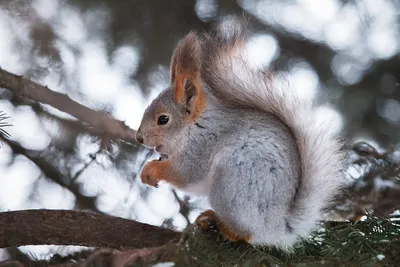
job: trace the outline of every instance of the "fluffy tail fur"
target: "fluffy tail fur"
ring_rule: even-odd
[[[256,69],[249,64],[245,56],[245,23],[234,19],[229,19],[221,24],[210,34],[205,34],[203,39],[201,72],[202,78],[209,87],[209,90],[227,105],[244,108],[255,108],[276,116],[290,128],[297,142],[302,170],[299,187],[291,214],[292,221],[289,223],[296,228],[294,232],[301,236],[307,235],[316,225],[318,221],[324,218],[324,210],[337,194],[342,183],[342,163],[343,155],[337,132],[331,126],[329,121],[318,121],[315,114],[317,109],[313,104],[315,96],[304,97],[300,95],[298,91],[288,86],[280,86],[275,83],[273,78],[269,73]]]

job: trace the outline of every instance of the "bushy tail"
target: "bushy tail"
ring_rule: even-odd
[[[202,78],[210,88],[209,90],[225,103],[232,106],[246,108],[255,108],[273,114],[286,124],[291,130],[297,142],[302,170],[299,189],[291,213],[292,220],[291,224],[301,236],[308,234],[316,225],[317,221],[323,219],[323,210],[329,205],[338,192],[343,181],[342,176],[343,156],[338,134],[327,120],[322,121],[316,117],[316,108],[313,104],[315,96],[308,96],[302,95],[294,88],[279,85],[272,76],[266,72],[258,70],[250,66],[245,55],[245,22],[234,19],[226,20],[210,34],[205,34],[202,47],[202,64],[201,68]]]

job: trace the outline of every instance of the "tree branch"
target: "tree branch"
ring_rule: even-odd
[[[180,233],[170,230],[126,219],[93,213],[76,211],[58,210],[26,210],[22,211],[13,211],[0,213],[0,248],[13,246],[34,245],[74,245],[120,249],[122,250],[161,246],[178,239],[180,237]]]
[[[116,267],[129,266],[135,266],[141,264],[148,264],[144,266],[150,266],[150,263],[157,263],[162,262],[173,261],[178,248],[178,245],[175,243],[171,243],[158,247],[138,249],[120,252],[121,251],[111,251],[107,249],[102,249],[96,252],[89,256],[87,260],[74,264],[70,264],[60,265],[63,267],[69,267],[104,266]]]
[[[40,156],[40,151],[34,151],[28,150],[23,147],[17,142],[13,141],[9,139],[0,139],[3,142],[10,146],[14,154],[18,154],[23,155],[33,162],[39,169],[48,179],[52,181],[73,193],[76,199],[76,205],[81,209],[86,209],[100,213],[96,205],[97,197],[85,196],[81,194],[79,186],[74,180],[64,175],[51,163],[44,158],[46,157]]]
[[[42,267],[47,266],[48,261],[46,260],[39,260],[31,259],[28,255],[24,254],[21,250],[16,247],[8,247],[10,248],[6,248],[6,252],[9,254],[9,258],[13,260],[14,261],[9,261],[4,263],[0,263],[0,267],[13,267],[11,266],[20,267]],[[6,264],[8,263],[9,265]]]
[[[22,77],[8,72],[0,68],[0,87],[6,88],[17,94],[42,103],[47,104],[95,127],[100,131],[112,137],[132,143],[136,142],[135,138],[136,132],[128,127],[124,122],[115,119],[105,112],[103,111],[96,111],[84,106],[73,100],[67,95],[53,91],[48,88],[26,79]]]

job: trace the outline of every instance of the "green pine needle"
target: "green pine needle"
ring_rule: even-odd
[[[400,222],[398,218],[380,219],[373,217],[368,217],[365,221],[352,222],[348,221],[338,222],[326,222],[320,230],[314,233],[309,239],[299,243],[289,252],[267,247],[256,247],[246,244],[235,244],[225,240],[215,232],[199,233],[200,230],[190,233],[186,242],[182,245],[178,255],[179,259],[176,266],[239,266],[339,266],[400,266]]]

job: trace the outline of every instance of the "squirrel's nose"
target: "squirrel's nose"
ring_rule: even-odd
[[[136,136],[136,140],[140,143],[142,144],[144,140],[143,139],[142,135],[138,132],[137,132]]]

